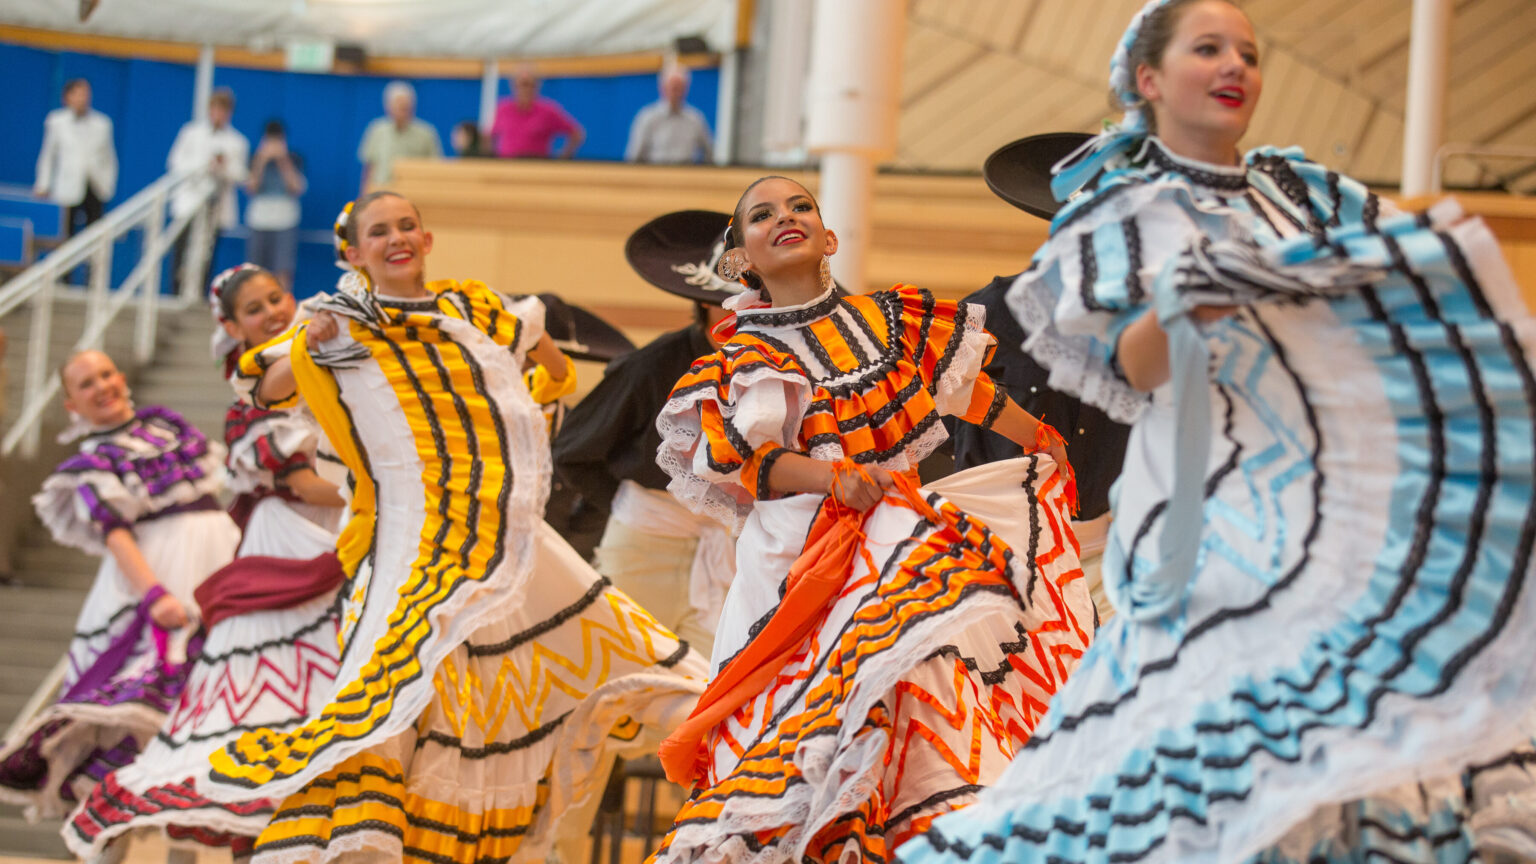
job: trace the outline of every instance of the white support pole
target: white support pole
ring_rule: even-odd
[[[805,134],[806,84],[813,12],[813,0],[776,0],[771,9],[767,34],[762,43],[766,60],[766,80],[763,100],[762,148],[764,161],[771,165],[799,165],[805,161]]]
[[[91,329],[106,312],[111,276],[111,264],[113,247],[111,234],[107,234],[99,241],[92,252],[85,324],[86,329]]]
[[[197,300],[203,292],[202,275],[208,268],[208,262],[216,236],[210,232],[218,231],[213,222],[212,203],[205,201],[185,228],[183,253],[181,257],[181,272],[176,276],[179,280],[179,296],[183,301],[192,302]]]
[[[1435,183],[1435,161],[1443,136],[1450,23],[1452,7],[1451,0],[1414,0],[1413,5],[1405,121],[1401,194],[1406,198],[1438,193]]]
[[[482,72],[478,117],[478,124],[483,133],[488,134],[494,122],[500,76],[498,61],[492,57],[484,61]]]
[[[714,163],[723,165],[733,162],[737,103],[739,92],[740,51],[734,49],[722,57],[719,69],[715,132],[712,157]]]
[[[195,70],[193,104],[193,119],[206,122],[208,116],[207,112],[209,99],[212,93],[215,62],[214,45],[204,44],[200,47],[197,65]]]
[[[742,6],[741,2],[733,2],[728,18],[728,25],[721,30],[729,35],[729,47],[724,51],[719,69],[716,108],[716,126],[714,133],[712,160],[715,164],[725,165],[733,162],[736,127],[736,114],[740,85],[739,77],[741,48],[736,43],[738,20]]]
[[[821,153],[819,200],[825,224],[837,233],[840,243],[831,263],[834,276],[849,292],[861,293],[866,290],[866,254],[871,241],[870,214],[876,164],[895,152],[901,59],[905,25],[905,4],[897,0],[817,0],[809,78],[806,144],[811,151]]]

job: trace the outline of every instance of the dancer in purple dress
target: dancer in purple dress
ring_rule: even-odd
[[[60,697],[0,749],[0,801],[25,805],[29,819],[62,818],[108,771],[127,763],[156,731],[180,696],[197,615],[192,593],[201,581],[232,558],[241,534],[213,496],[222,486],[224,450],[168,408],[132,406],[124,377],[109,357],[98,351],[84,351],[70,358],[60,370],[73,431],[83,434],[79,453],[62,463],[33,498],[35,509],[57,541],[104,557],[77,621]]]

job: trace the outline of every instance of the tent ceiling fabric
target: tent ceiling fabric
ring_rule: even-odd
[[[278,49],[293,38],[361,44],[371,53],[384,55],[493,57],[610,54],[667,49],[678,36],[701,35],[716,50],[730,47],[733,0],[103,0],[85,25],[78,21],[79,0],[3,0],[0,4],[0,23],[138,38]]]
[[[1027,134],[1056,130],[1094,131],[1110,113],[1106,84],[1108,59],[1124,27],[1143,0],[911,0],[904,62],[897,164],[912,167],[975,170],[995,147]],[[1249,142],[1302,146],[1313,157],[1364,180],[1396,185],[1400,172],[1411,5],[1407,0],[1240,0],[1260,36],[1265,89],[1248,138]],[[1526,0],[1455,0],[1452,24],[1445,135],[1446,143],[1531,147],[1536,141],[1536,25],[1536,4]],[[1447,163],[1446,184],[1469,185],[1487,182],[1466,159]],[[1530,159],[1496,164],[1506,172],[1531,164]],[[1536,187],[1536,172],[1514,188]]]

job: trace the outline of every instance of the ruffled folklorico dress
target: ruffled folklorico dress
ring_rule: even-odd
[[[1529,780],[1520,757],[1502,758],[1526,740],[1519,724],[1536,704],[1536,602],[1530,583],[1536,516],[1532,471],[1536,382],[1531,363],[1532,320],[1491,233],[1449,201],[1421,214],[1394,213],[1364,187],[1288,150],[1258,149],[1232,169],[1185,161],[1151,138],[1105,170],[1059,213],[1029,275],[1015,285],[1009,301],[1030,335],[1024,348],[1052,369],[1051,384],[1134,422],[1103,574],[1118,611],[1001,783],[966,812],[940,820],[900,855],[911,864],[946,862],[1459,861],[1530,840]],[[1146,308],[1157,308],[1169,333],[1174,379],[1149,397],[1129,388],[1114,362],[1116,334]],[[1239,305],[1236,315],[1199,328],[1179,312],[1196,304]]]
[[[63,462],[33,498],[35,509],[57,541],[104,557],[77,620],[59,701],[39,714],[0,751],[0,800],[26,805],[31,819],[64,817],[108,772],[129,762],[162,725],[181,696],[198,625],[193,590],[233,556],[241,534],[213,497],[224,483],[224,450],[170,409],[148,405],[122,426],[88,434],[80,444],[80,453]],[[170,633],[154,625],[148,611],[160,591],[146,597],[135,592],[104,545],[105,535],[119,527],[129,528],[160,588],[179,599],[194,621]]]
[[[479,282],[438,281],[425,300],[398,300],[359,289],[320,299],[316,307],[340,316],[341,334],[312,348],[306,324],[242,357],[238,379],[254,388],[276,356],[291,356],[300,393],[355,478],[350,517],[336,549],[344,571],[340,672],[318,710],[297,728],[253,730],[214,753],[204,795],[221,800],[246,801],[254,793],[283,802],[254,847],[256,862],[355,860],[492,862],[542,859],[555,837],[561,815],[600,788],[614,757],[641,753],[687,714],[703,687],[704,662],[643,610],[600,578],[541,520],[551,471],[544,418],[522,382],[523,359],[542,334],[542,307],[535,298],[514,307]]]
[[[238,401],[227,411],[225,431],[232,490],[237,493],[236,520],[245,524],[237,559],[211,576],[196,590],[206,634],[180,699],[162,727],[132,763],[108,774],[66,822],[62,833],[69,848],[84,860],[98,854],[115,838],[142,827],[161,827],[170,838],[247,853],[279,803],[260,796],[223,804],[203,797],[197,778],[207,773],[209,755],[253,728],[290,729],[323,706],[340,665],[338,632],[342,570],[334,551],[344,509],[303,503],[285,487],[281,478],[297,469],[311,468],[346,489],[345,474],[313,416],[301,405],[284,410],[266,410]]]
[[[915,466],[945,438],[941,414],[988,426],[1005,401],[981,369],[992,346],[980,309],[937,300],[925,291],[907,285],[865,296],[840,298],[831,292],[803,306],[740,309],[734,338],[681,379],[657,422],[663,438],[658,460],[673,478],[670,490],[689,506],[740,528],[736,577],[729,589],[716,638],[711,686],[694,718],[662,748],[670,777],[697,783],[656,861],[878,861],[941,814],[969,803],[981,787],[996,781],[1092,640],[1094,614],[1070,530],[1062,475],[1043,453],[985,466],[916,490]],[[788,452],[885,468],[902,476],[902,491],[849,522],[826,518],[837,508],[821,495],[774,496],[765,485],[771,465]],[[818,572],[818,562],[845,560],[840,572]]]

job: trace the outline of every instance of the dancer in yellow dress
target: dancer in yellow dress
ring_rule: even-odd
[[[600,787],[613,756],[643,752],[688,713],[702,688],[703,662],[645,611],[594,573],[541,519],[551,471],[543,417],[522,378],[523,363],[531,357],[557,385],[572,367],[542,331],[542,306],[534,297],[513,304],[477,281],[425,281],[424,262],[433,242],[411,202],[384,191],[358,199],[338,226],[349,271],[336,295],[318,299],[316,318],[242,357],[239,373],[257,405],[281,404],[300,392],[356,479],[349,519],[336,550],[347,575],[341,628],[342,668],[328,704],[297,730],[256,730],[213,755],[207,785],[209,797],[288,796],[254,847],[258,862],[346,860],[504,861],[543,858],[565,814]]]

